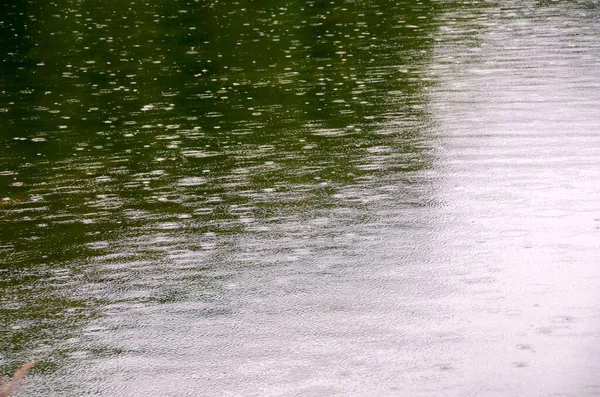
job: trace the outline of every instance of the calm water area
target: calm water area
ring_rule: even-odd
[[[0,372],[8,373],[32,358],[38,362],[20,396],[600,396],[600,0],[512,0],[468,1],[416,0],[104,0],[4,0],[0,6]]]

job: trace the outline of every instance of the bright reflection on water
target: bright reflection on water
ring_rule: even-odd
[[[39,362],[23,395],[180,396],[263,396],[600,395],[599,247],[600,235],[600,6],[596,0],[519,2],[345,1],[206,2],[202,1],[104,2],[60,0],[53,2],[10,2],[0,6],[0,314],[0,369],[5,373],[32,357]]]

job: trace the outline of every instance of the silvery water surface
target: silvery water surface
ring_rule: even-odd
[[[31,357],[39,362],[20,395],[75,396],[600,396],[600,3],[596,1],[448,1],[322,0],[156,1],[11,0],[0,5],[0,369],[6,374]]]

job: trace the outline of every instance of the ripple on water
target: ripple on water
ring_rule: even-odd
[[[596,392],[599,350],[597,340],[597,270],[599,150],[598,137],[598,9],[589,2],[464,2],[458,5],[440,1],[298,2],[185,2],[178,5],[112,2],[109,8],[89,2],[63,0],[62,14],[43,2],[29,8],[10,1],[0,6],[0,25],[13,33],[2,42],[4,84],[0,96],[0,312],[0,352],[5,368],[32,354],[44,366],[23,392],[34,395],[385,395],[577,395]]]

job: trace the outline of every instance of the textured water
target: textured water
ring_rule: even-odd
[[[61,0],[52,3],[16,1],[0,5],[0,369],[6,373],[33,357],[38,363],[21,395],[76,396],[434,396],[600,396],[600,3],[596,1],[506,1],[500,2],[372,1],[104,2]]]

